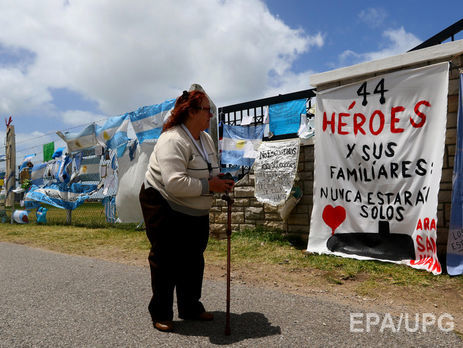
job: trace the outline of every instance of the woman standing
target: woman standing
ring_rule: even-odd
[[[201,320],[213,320],[212,313],[207,312],[200,301],[204,267],[203,253],[207,245],[209,234],[209,214],[214,192],[230,192],[234,184],[233,180],[223,180],[218,177],[219,171],[217,156],[212,138],[205,132],[213,115],[207,95],[200,91],[184,92],[177,100],[174,108],[166,123],[150,157],[148,168],[139,196],[148,238],[151,244],[149,259],[153,295],[148,308],[152,317],[154,327],[161,331],[173,331],[173,297],[175,288],[177,296],[178,315],[180,319]]]

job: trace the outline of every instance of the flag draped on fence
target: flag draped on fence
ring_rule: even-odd
[[[82,204],[87,198],[88,200],[90,194],[96,190],[97,185],[85,185],[74,183],[70,185],[62,184],[50,184],[44,187],[32,186],[25,196],[24,202],[26,208],[32,208],[40,206],[41,202],[63,209],[73,210]]]
[[[447,247],[447,271],[449,275],[459,275],[463,274],[463,74],[460,74],[459,105],[457,119],[457,143],[454,161],[453,185],[452,196],[451,214]]]
[[[252,126],[234,126],[223,124],[223,136],[220,140],[221,158],[221,164],[228,164],[244,166],[253,166],[255,155],[255,151],[262,141],[264,130],[264,125]]]
[[[279,135],[297,133],[300,127],[301,114],[306,114],[306,99],[300,99],[282,103],[270,105],[269,108],[269,123],[270,131],[274,136]]]
[[[93,146],[97,144],[95,129],[95,124],[92,123],[86,127],[81,131],[77,133],[63,132],[59,131],[55,133],[60,137],[66,142],[69,152],[74,152],[82,150]]]
[[[81,162],[79,172],[79,177],[81,181],[100,181],[100,166],[101,156],[92,155],[90,156],[84,156]]]
[[[31,170],[31,183],[38,186],[43,185],[44,181],[44,173],[47,166],[47,164],[45,163],[40,163],[34,165]]]
[[[129,113],[119,116],[109,118],[104,124],[103,126],[96,126],[96,136],[98,143],[107,147],[111,149],[117,150],[118,157],[122,156],[125,150],[127,143],[129,139],[127,135],[129,121],[130,121]]]
[[[130,120],[136,134],[137,139],[140,144],[149,139],[155,139],[159,138],[163,124],[169,115],[175,104],[175,99],[169,99],[162,103],[154,105],[141,107],[136,111],[130,114]]]
[[[314,200],[308,245],[308,252],[328,253],[360,259],[377,259],[405,264],[437,274],[441,273],[441,268],[437,255],[437,208],[445,141],[447,106],[448,74],[448,62],[420,68],[399,71],[317,93],[315,148]]]
[[[153,140],[158,138],[161,132],[163,124],[169,115],[175,104],[176,99],[168,99],[164,103],[141,107],[135,111],[126,113],[122,115],[108,118],[102,126],[91,124],[78,133],[62,132],[58,131],[57,134],[66,142],[69,152],[75,152],[90,148],[99,143],[111,149],[117,149],[117,156],[121,158],[124,153],[129,140],[127,132],[129,123],[131,124],[135,132],[137,138],[140,144],[147,140]],[[51,144],[46,144],[44,147],[44,157],[45,155],[45,148]]]

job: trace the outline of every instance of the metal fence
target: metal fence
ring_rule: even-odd
[[[243,117],[247,115],[252,117],[253,121],[250,125],[256,125],[263,124],[265,115],[264,108],[271,105],[277,104],[300,99],[305,99],[309,100],[309,109],[311,105],[311,98],[315,97],[315,89],[308,89],[302,91],[286,94],[281,94],[277,96],[226,106],[218,108],[219,120],[221,124],[234,125],[240,125]],[[295,133],[273,136],[271,140],[276,140],[292,138],[299,136]],[[221,137],[223,133],[223,127],[219,126],[219,136]],[[264,138],[264,140],[270,140],[269,138]]]
[[[307,115],[310,114],[309,110],[312,105],[312,98],[315,97],[315,89],[309,89],[287,94],[281,94],[277,96],[267,98],[221,107],[218,109],[219,119],[219,137],[222,138],[223,134],[223,124],[234,126],[240,125],[244,117],[251,117],[253,121],[249,124],[252,126],[264,124],[265,116],[265,108],[272,105],[301,99],[305,99],[308,101],[307,106]],[[264,136],[263,141],[287,139],[298,137],[298,133],[289,133],[291,134],[277,135],[270,137]],[[245,166],[241,166],[238,170],[238,179],[241,179],[245,174],[249,172],[250,168]],[[222,164],[222,168],[231,167],[236,167]]]
[[[69,225],[91,227],[102,227],[115,226],[120,225],[116,223],[117,217],[114,201],[108,203],[102,200],[88,200],[72,211],[55,207],[47,204],[41,204],[41,208],[46,208],[46,224],[55,225]],[[26,221],[31,224],[41,223],[37,220],[41,212],[38,208],[34,209],[26,209],[16,202],[14,207],[5,207],[0,204],[0,222],[7,223],[21,223]],[[120,224],[125,226],[133,226],[135,227],[140,224]],[[113,214],[108,214],[108,209],[113,209]],[[27,219],[22,217],[26,214]],[[25,219],[21,222],[21,218]]]
[[[96,201],[92,202],[86,202],[74,210],[70,211],[45,204],[40,205],[47,209],[46,214],[46,224],[61,225],[70,224],[78,226],[88,226],[95,227],[106,226],[110,224],[106,220],[103,203]],[[19,214],[19,212],[27,211],[27,222],[33,224],[37,223],[38,209],[30,209],[26,210],[18,204],[15,204],[14,210],[10,207],[5,208],[8,218],[7,222],[19,223],[13,218],[21,219],[25,214]],[[26,221],[24,217],[24,222]]]

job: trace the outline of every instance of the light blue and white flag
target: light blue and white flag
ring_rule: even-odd
[[[74,133],[57,131],[56,134],[66,142],[67,146],[69,152],[74,152],[82,150],[96,145],[97,141],[95,131],[95,124],[93,123],[86,127],[78,133]]]
[[[40,206],[39,202],[51,205],[63,209],[73,210],[82,204],[92,193],[96,191],[97,185],[84,185],[76,183],[70,185],[62,184],[51,184],[43,187],[39,187],[33,184],[25,196],[24,202],[26,209],[29,209]]]
[[[300,99],[272,105],[269,106],[269,123],[270,131],[274,136],[287,134],[298,133],[300,125],[301,114],[306,114],[306,99]]]
[[[234,126],[223,124],[223,136],[220,140],[221,158],[221,164],[230,164],[250,167],[254,162],[256,153],[255,151],[262,141],[264,130],[264,125],[250,126]]]
[[[44,181],[44,175],[46,167],[47,167],[47,163],[41,163],[34,165],[31,170],[31,179],[30,179],[33,185],[37,185],[38,186],[43,185]]]
[[[125,150],[127,143],[129,139],[127,135],[127,131],[131,113],[127,113],[120,116],[111,117],[105,122],[103,126],[96,126],[96,136],[98,143],[112,149],[117,149],[117,153],[118,157],[121,157]]]
[[[90,156],[84,156],[82,159],[79,171],[79,177],[82,182],[89,181],[100,181],[100,156],[94,155]]]
[[[59,183],[68,183],[70,180],[72,173],[72,156],[68,154],[66,154],[62,159],[57,161],[59,163],[58,167],[58,171],[55,177]]]
[[[460,74],[459,106],[457,120],[457,143],[454,161],[453,186],[452,193],[451,215],[447,247],[447,271],[449,275],[459,275],[463,274],[463,95],[463,74]]]
[[[159,138],[164,122],[168,117],[175,104],[176,99],[169,99],[160,104],[156,104],[154,105],[141,107],[130,115],[130,119],[138,140],[140,144],[146,140]]]
[[[36,155],[34,152],[33,154],[31,154],[24,156],[23,162],[31,162],[32,160]]]

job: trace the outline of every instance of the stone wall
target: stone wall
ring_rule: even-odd
[[[253,228],[258,225],[280,229],[291,234],[297,234],[304,239],[308,239],[311,212],[313,203],[313,188],[314,152],[313,144],[301,145],[298,173],[303,194],[302,199],[292,212],[286,222],[282,221],[275,207],[257,202],[254,196],[254,182],[252,173],[236,185],[234,192],[235,202],[232,215],[232,230],[241,230],[247,228]],[[452,59],[450,67],[448,97],[447,126],[445,149],[439,195],[438,212],[438,246],[440,252],[445,252],[450,219],[453,168],[456,145],[459,83],[459,68],[463,67],[463,55]],[[210,217],[211,223],[211,233],[215,236],[220,238],[225,235],[227,220],[227,210],[226,203],[220,199],[217,199],[211,211]],[[322,86],[317,89],[321,90],[354,82],[374,76],[370,75]],[[440,61],[436,60],[427,62],[429,66]],[[409,68],[416,68],[424,65],[417,65]]]

